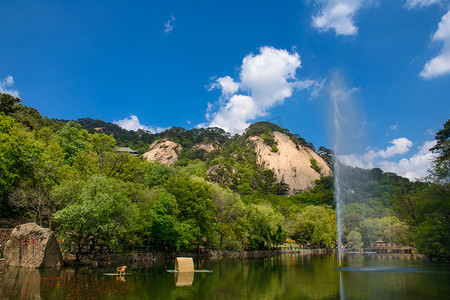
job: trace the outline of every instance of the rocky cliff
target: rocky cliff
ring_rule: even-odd
[[[277,144],[275,148],[268,146],[261,137],[255,136],[250,138],[254,145],[257,156],[258,163],[264,168],[272,170],[276,176],[277,182],[283,181],[290,186],[289,195],[292,195],[301,190],[307,190],[315,186],[315,180],[319,179],[323,176],[329,176],[332,174],[331,170],[323,159],[313,149],[296,144],[286,135],[275,131],[272,136]]]
[[[178,155],[182,150],[181,145],[166,139],[163,140],[158,140],[152,143],[149,148],[149,151],[143,154],[142,156],[151,162],[158,161],[167,165],[171,165],[178,161]]]

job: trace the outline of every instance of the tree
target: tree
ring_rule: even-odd
[[[347,242],[346,246],[349,248],[354,249],[361,249],[364,244],[362,241],[362,234],[357,231],[351,231],[347,237]]]
[[[183,250],[187,250],[189,246],[192,246],[194,241],[194,237],[191,233],[190,223],[184,222],[179,222],[177,218],[178,210],[177,203],[174,196],[164,191],[159,191],[159,200],[153,205],[152,209],[153,219],[151,229],[151,237],[154,242],[162,247],[167,247],[171,249]]]
[[[69,121],[62,129],[57,132],[58,137],[58,141],[61,147],[65,153],[65,160],[68,164],[72,165],[78,153],[84,151],[86,146],[87,131],[81,129],[81,125],[77,124],[76,125],[73,121]]]
[[[12,118],[0,113],[0,210],[2,214],[7,212],[6,205],[6,198],[9,192],[20,183],[21,179],[29,174],[29,169],[25,159],[24,159],[28,146],[28,142],[31,137],[29,133],[25,130]]]
[[[223,249],[235,251],[240,251],[246,243],[246,233],[247,235],[246,227],[248,227],[248,222],[246,215],[245,207],[239,195],[228,189],[221,188],[217,183],[211,183],[212,200],[216,208],[216,218],[218,225],[219,247]]]
[[[145,175],[145,180],[148,186],[150,187],[161,186],[166,183],[167,180],[171,177],[175,175],[176,173],[174,168],[170,166],[168,166],[159,162],[154,162],[150,165],[149,170]]]
[[[13,205],[20,208],[25,215],[41,225],[44,222],[47,226],[51,226],[51,215],[56,211],[57,207],[53,200],[51,193],[52,188],[59,184],[71,174],[70,166],[64,164],[64,153],[57,143],[55,135],[49,132],[47,126],[39,131],[35,131],[35,137],[42,137],[42,139],[29,139],[27,150],[22,154],[22,158],[30,171],[27,177],[23,179],[19,187],[11,193],[8,200]]]
[[[286,232],[283,225],[284,217],[279,213],[275,212],[271,205],[265,204],[249,204],[247,212],[247,217],[250,225],[249,234],[249,243],[251,248],[256,249],[266,249],[279,244],[283,243],[286,237]]]
[[[182,175],[169,178],[166,184],[166,188],[171,194],[175,196],[178,206],[179,213],[177,217],[179,221],[188,223],[192,228],[192,233],[195,237],[195,243],[213,246],[215,238],[217,237],[216,232],[217,227],[215,213],[215,207],[211,197],[211,191],[209,185],[203,180],[195,179]]]
[[[435,155],[434,159],[434,163],[431,171],[433,179],[437,182],[444,184],[450,184],[450,119],[444,124],[444,128],[438,131],[435,136],[436,141],[436,145],[430,149]]]
[[[331,209],[320,206],[315,206],[311,205],[306,207],[297,217],[297,222],[294,226],[294,232],[292,237],[299,242],[306,244],[309,244],[314,247],[321,248],[328,248],[333,246],[337,239],[336,222],[336,217],[335,212]]]
[[[95,245],[97,243],[110,247],[118,247],[118,240],[123,240],[125,235],[131,231],[137,218],[136,208],[126,196],[123,192],[123,185],[115,179],[109,179],[101,176],[95,175],[86,182],[78,186],[80,189],[74,202],[68,205],[54,214],[54,221],[58,223],[57,231],[64,241],[63,245],[67,247],[71,253],[75,255],[78,262],[86,252],[85,249],[89,244]]]
[[[20,98],[12,96],[12,95],[4,93],[0,93],[0,112],[2,112],[6,115],[14,111],[15,107],[15,105],[21,102]]]
[[[94,133],[94,134],[90,136],[90,140],[89,141],[93,151],[97,154],[99,163],[99,168],[100,172],[102,172],[104,168],[105,164],[105,156],[109,153],[115,150],[115,148],[116,142],[114,138],[105,134]]]

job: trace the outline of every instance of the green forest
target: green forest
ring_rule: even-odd
[[[143,131],[128,131],[116,125],[99,120],[81,119],[77,121],[57,120],[42,116],[36,109],[23,105],[20,99],[7,94],[0,94],[0,217],[2,223],[12,223],[16,220],[34,221],[56,231],[64,251],[75,255],[78,261],[96,249],[119,251],[145,246],[167,251],[192,251],[199,249],[239,252],[245,249],[267,249],[285,243],[287,239],[309,248],[336,248],[336,216],[333,197],[334,178],[322,177],[313,189],[286,196],[289,186],[283,182],[277,182],[273,172],[260,166],[248,137],[258,135],[276,152],[277,148],[271,133],[278,131],[287,135],[295,144],[315,149],[332,168],[333,151],[324,147],[317,148],[298,135],[269,122],[254,123],[241,135],[232,136],[217,127],[187,130],[177,127],[155,134]],[[429,258],[450,259],[450,119],[436,135],[437,144],[432,148],[435,158],[428,179],[415,182],[377,168],[370,170],[342,166],[344,177],[344,243],[349,249],[369,246],[379,239],[392,243],[414,246]],[[150,144],[160,139],[168,139],[181,145],[183,149],[173,166],[147,161],[141,157],[115,151],[118,147],[131,147],[141,154],[148,150]],[[194,145],[204,142],[219,145],[214,151],[195,150]],[[213,167],[216,172],[208,172]]]

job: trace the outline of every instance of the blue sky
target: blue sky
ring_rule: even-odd
[[[199,126],[218,126],[233,132],[240,132],[250,123],[262,120],[271,120],[319,146],[334,147],[332,99],[339,99],[345,134],[341,139],[343,160],[350,164],[367,168],[378,167],[413,178],[426,175],[430,154],[426,151],[433,142],[434,134],[450,116],[450,4],[448,0],[373,0],[217,1],[5,1],[0,2],[0,44],[0,91],[18,95],[24,104],[36,108],[44,115],[59,119],[97,118],[134,129],[140,127],[155,131],[174,126],[190,129]]]

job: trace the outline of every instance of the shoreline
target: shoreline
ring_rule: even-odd
[[[175,259],[177,257],[191,257],[195,259],[222,260],[220,259],[239,259],[258,258],[289,254],[299,254],[316,255],[329,254],[334,252],[333,249],[300,249],[296,250],[249,250],[238,252],[208,251],[198,253],[196,252],[168,252],[114,253],[104,253],[101,255],[88,255],[84,257],[78,262],[75,261],[75,257],[72,255],[63,255],[64,267],[83,266],[103,267],[121,264],[128,264],[143,265],[157,263]]]
[[[167,261],[171,261],[177,257],[191,257],[197,260],[212,260],[233,259],[240,260],[254,258],[272,257],[282,255],[316,255],[337,254],[337,249],[295,249],[293,250],[249,250],[238,252],[208,251],[198,253],[194,252],[159,252],[137,253],[114,253],[98,255],[89,255],[83,258],[80,262],[76,262],[74,256],[70,255],[63,255],[64,267],[90,266],[93,267],[107,267],[121,265],[125,265],[144,266],[163,262]],[[360,255],[373,255],[391,259],[408,258],[408,260],[426,260],[425,256],[421,254],[391,253],[360,253]],[[347,253],[350,255],[359,255],[354,253]]]

